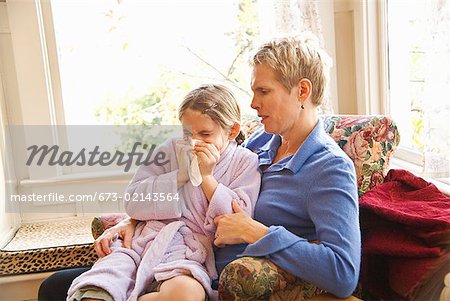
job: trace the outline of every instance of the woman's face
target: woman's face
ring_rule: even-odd
[[[184,134],[186,136],[190,136],[190,138],[200,140],[206,143],[212,144],[218,149],[221,154],[228,144],[228,139],[229,133],[222,128],[218,123],[213,120],[207,115],[195,110],[187,109],[182,115],[181,122],[183,126]]]
[[[258,64],[253,69],[251,87],[254,94],[251,105],[251,107],[257,111],[266,132],[282,135],[292,127],[299,114],[299,103],[297,95],[297,87],[292,88],[291,91],[287,91],[281,82],[277,80],[276,73],[267,64]]]

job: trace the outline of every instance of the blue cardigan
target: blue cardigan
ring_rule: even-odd
[[[270,165],[266,170],[262,171],[262,180],[260,193],[255,210],[255,219],[269,227],[269,233],[254,243],[248,245],[240,256],[264,256],[288,272],[339,297],[349,297],[356,287],[359,275],[361,244],[356,177],[353,163],[325,131],[320,119],[314,129],[300,148],[294,155],[284,158],[275,164],[271,165],[281,141],[280,136],[258,131],[248,140],[245,146],[259,155],[259,166]],[[320,244],[307,243],[312,240],[320,240]]]

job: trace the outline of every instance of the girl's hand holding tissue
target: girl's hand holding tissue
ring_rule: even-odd
[[[200,173],[204,181],[206,177],[213,175],[214,168],[219,160],[220,156],[219,150],[217,149],[215,145],[206,143],[201,141],[195,143],[194,150],[194,155],[196,155],[198,159]]]
[[[214,178],[213,173],[215,167],[220,157],[220,152],[214,144],[210,144],[203,142],[196,142],[193,153],[197,157],[198,163],[199,168],[202,179],[201,187],[209,203],[210,202],[218,185],[218,181]]]

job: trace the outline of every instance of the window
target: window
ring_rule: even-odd
[[[207,0],[193,1],[178,0],[158,1],[108,0],[96,1],[82,0],[73,2],[61,1],[49,1],[51,21],[47,20],[47,29],[55,38],[54,51],[57,55],[58,78],[62,110],[56,112],[65,125],[123,125],[178,124],[177,107],[186,93],[201,83],[210,82],[223,82],[232,88],[241,104],[243,115],[256,115],[250,107],[251,102],[249,55],[264,38],[293,30],[300,31],[301,6],[287,6],[276,1],[259,1],[253,0],[211,1]],[[94,168],[72,166],[63,173],[89,172]],[[66,133],[68,146],[76,145],[77,138],[68,129]],[[315,22],[321,22],[318,15],[313,15]],[[282,14],[288,15],[280,22]],[[265,19],[260,25],[259,18]]]
[[[450,104],[449,100],[450,86],[449,72],[450,68],[450,24],[449,5],[448,1],[411,1],[387,0],[387,23],[389,110],[393,118],[397,122],[401,135],[399,154],[405,160],[421,165],[423,175],[439,178],[450,178],[449,152],[450,142]]]
[[[127,0],[105,0],[97,1],[81,0],[72,2],[62,1],[51,1],[51,20],[50,31],[54,32],[65,124],[177,124],[176,108],[187,91],[202,83],[214,81],[225,83],[232,87],[241,104],[244,115],[255,115],[249,105],[251,101],[249,55],[262,40],[275,35],[310,30],[317,31],[322,40],[322,25],[332,32],[333,22],[320,17],[319,12],[327,17],[332,13],[333,3],[323,4],[315,2],[293,1],[289,2],[246,0],[190,0],[145,1]],[[329,46],[334,45],[334,40],[324,43]]]
[[[390,111],[394,118],[402,128],[402,146],[416,152],[422,152],[424,144],[423,117],[424,90],[425,80],[425,52],[426,38],[428,31],[426,27],[427,16],[422,13],[426,7],[426,2],[413,1],[408,3],[401,1],[389,0],[387,9],[388,13],[388,35],[389,73]]]
[[[231,1],[184,1],[179,0],[159,1],[89,1],[84,0],[75,2],[52,1],[51,5],[58,57],[65,119],[65,124],[173,124],[177,122],[176,110],[184,94],[197,85],[206,81],[224,82],[234,87],[245,112],[250,113],[249,70],[246,58],[259,37],[256,1],[235,0]]]
[[[161,1],[109,0],[87,1],[32,0],[28,1],[10,1],[6,5],[11,31],[10,49],[14,49],[14,71],[11,75],[20,85],[9,85],[6,90],[13,92],[6,100],[18,124],[28,125],[61,126],[56,132],[44,131],[46,137],[45,144],[66,146],[86,139],[74,136],[66,125],[119,124],[173,124],[177,122],[176,109],[185,92],[206,81],[224,82],[233,87],[245,114],[255,114],[250,108],[250,69],[247,63],[248,53],[265,38],[291,30],[306,30],[310,24],[323,23],[323,36],[329,53],[333,56],[334,34],[333,3],[310,1],[311,9],[299,10],[303,1],[284,2],[273,0],[268,1],[246,0],[171,0]],[[18,193],[24,195],[58,193],[67,193],[122,192],[130,176],[121,170],[100,172],[83,166],[24,166],[16,159],[14,169],[18,171]],[[71,202],[67,204],[36,206],[36,210],[20,211],[24,220],[45,219],[52,217],[63,217],[109,211],[105,204],[97,202],[87,203]],[[27,135],[23,138],[16,136],[12,137],[18,150],[23,152],[38,135]],[[319,20],[317,5],[325,17]],[[305,19],[304,24],[297,21]]]
[[[250,108],[249,67],[246,59],[259,38],[257,11],[259,4],[251,0],[215,1],[190,1],[180,0],[158,1],[108,0],[96,1],[83,0],[74,2],[62,1],[50,1],[51,21],[47,19],[47,27],[54,33],[59,77],[62,109],[58,112],[65,125],[169,125],[178,124],[177,109],[184,95],[191,89],[204,82],[222,82],[233,88],[245,114],[254,114]],[[68,148],[81,149],[80,139],[81,127],[71,126],[66,132]],[[88,172],[97,170],[89,166],[65,168],[64,173]],[[112,141],[114,127],[102,127],[103,131],[111,134],[101,135]],[[113,166],[104,166],[102,170],[116,168]],[[142,133],[142,129],[135,127],[135,131]]]

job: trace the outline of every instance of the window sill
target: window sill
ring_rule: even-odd
[[[20,185],[25,187],[30,186],[38,186],[60,184],[85,183],[89,183],[101,181],[104,182],[108,182],[120,180],[129,180],[135,173],[137,169],[133,169],[126,173],[121,170],[115,171],[115,170],[103,172],[96,172],[80,173],[68,174],[56,177],[49,178],[43,179],[24,179],[20,181]]]

